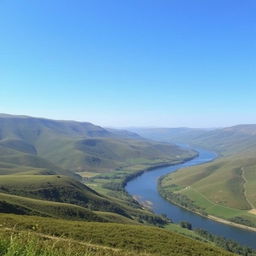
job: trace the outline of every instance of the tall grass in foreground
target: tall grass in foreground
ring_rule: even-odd
[[[16,233],[8,234],[5,232],[0,234],[0,256],[121,256],[119,255],[128,256],[133,254],[124,252],[111,250],[107,248],[93,248],[93,246],[77,244],[73,241],[69,241],[60,239],[54,240],[42,238],[28,232],[24,233]]]

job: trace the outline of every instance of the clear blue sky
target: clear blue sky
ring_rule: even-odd
[[[59,119],[72,119],[91,122],[106,126],[173,126],[210,127],[226,126],[241,123],[256,123],[256,0],[94,0],[0,0],[0,113],[21,114]]]

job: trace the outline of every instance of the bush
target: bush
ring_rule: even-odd
[[[191,230],[192,230],[192,224],[188,222],[184,221],[182,221],[181,223],[180,221],[180,225],[183,229],[184,228]]]

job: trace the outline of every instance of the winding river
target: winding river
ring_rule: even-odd
[[[126,186],[126,191],[135,198],[139,203],[150,206],[153,211],[157,214],[164,214],[166,215],[175,222],[186,221],[192,223],[193,228],[201,228],[219,236],[221,236],[238,242],[243,245],[256,249],[256,232],[249,231],[211,220],[193,213],[175,205],[162,198],[157,189],[158,179],[162,176],[175,171],[181,168],[197,165],[214,160],[216,158],[216,154],[202,149],[194,148],[199,153],[198,157],[184,163],[166,167],[156,168],[141,175],[128,182]]]

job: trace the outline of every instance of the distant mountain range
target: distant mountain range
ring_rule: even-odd
[[[154,140],[166,142],[179,143],[186,143],[198,146],[217,151],[218,153],[226,155],[235,153],[244,152],[248,152],[256,151],[256,124],[247,124],[243,125],[239,125],[231,127],[215,129],[206,129],[184,128],[153,128],[147,129],[140,128],[132,129],[130,130],[137,133],[143,137]]]

